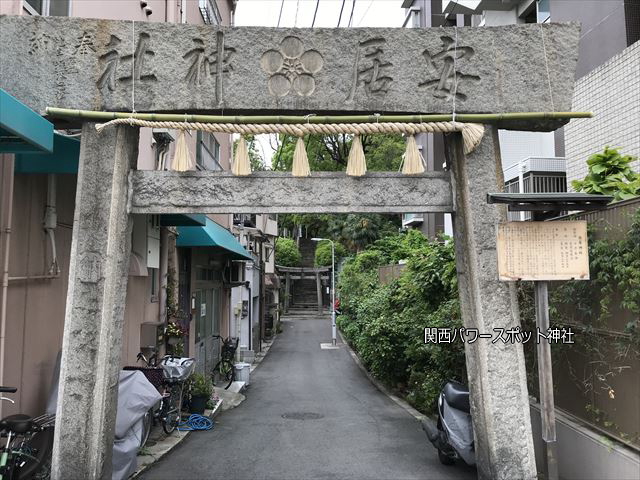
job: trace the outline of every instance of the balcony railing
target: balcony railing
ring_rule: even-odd
[[[423,223],[424,221],[424,215],[420,213],[421,214],[403,214],[403,216],[402,223],[403,227],[412,226],[418,225]]]

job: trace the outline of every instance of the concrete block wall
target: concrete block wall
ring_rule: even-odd
[[[573,111],[594,111],[594,118],[572,120],[565,128],[565,133],[567,168],[567,183],[571,191],[570,181],[583,179],[588,172],[586,161],[591,154],[601,151],[606,145],[619,147],[621,152],[637,157],[632,167],[640,172],[640,42],[636,42],[604,64],[578,80],[575,87],[572,107]]]

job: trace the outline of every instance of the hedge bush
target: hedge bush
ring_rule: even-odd
[[[288,267],[292,267],[299,266],[301,262],[301,254],[295,241],[289,238],[284,237],[280,237],[276,239],[275,254],[275,259],[276,265]]]
[[[338,285],[343,315],[338,318],[338,324],[347,340],[359,354],[366,367],[378,378],[390,387],[403,394],[417,408],[425,412],[432,412],[439,392],[446,381],[453,379],[466,383],[464,344],[458,341],[448,344],[424,344],[424,327],[457,328],[461,326],[453,242],[431,242],[416,230],[381,239],[365,251],[348,260],[342,270]],[[378,278],[378,267],[404,259],[407,265],[400,276],[388,285],[380,285]]]

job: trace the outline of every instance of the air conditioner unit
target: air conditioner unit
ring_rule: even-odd
[[[160,144],[167,143],[174,141],[175,139],[173,135],[169,129],[163,128],[152,128],[152,134],[155,140]]]

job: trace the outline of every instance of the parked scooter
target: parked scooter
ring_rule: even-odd
[[[422,419],[422,426],[431,442],[437,449],[440,462],[446,465],[453,465],[459,458],[469,465],[475,465],[475,453],[473,427],[470,413],[469,392],[466,386],[452,381],[446,384],[438,398],[438,419],[435,427],[426,419]]]

